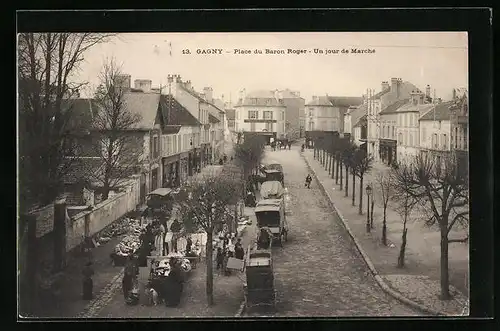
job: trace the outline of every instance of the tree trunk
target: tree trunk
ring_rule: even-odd
[[[213,291],[213,229],[210,229],[210,231],[207,231],[206,255],[206,288],[207,302],[208,306],[214,306]]]
[[[328,172],[329,176],[331,172],[331,166],[332,158],[330,152],[328,155]]]
[[[384,203],[383,210],[383,220],[382,237],[382,242],[384,246],[387,246],[387,232],[386,219],[386,215],[387,205],[388,204]]]
[[[440,283],[441,291],[440,300],[447,300],[451,299],[449,291],[449,280],[448,257],[448,244],[449,246],[447,235],[447,229],[443,229],[445,230],[441,230],[441,240],[440,245],[441,249],[440,264]]]
[[[313,147],[313,158],[316,159],[316,149],[317,148]]]
[[[355,195],[356,187],[356,180],[355,182],[356,177],[354,173],[352,176],[353,183],[352,184],[352,206],[355,206],[355,201],[356,193]]]
[[[335,154],[332,154],[332,165],[331,178],[334,179],[335,175],[334,177],[335,169],[335,163],[336,165],[335,160],[336,160],[335,158]]]
[[[371,204],[371,208],[370,213],[371,213],[370,218],[370,226],[373,230],[373,219],[374,203],[374,197],[372,196]]]
[[[398,258],[398,268],[403,268],[405,265],[405,253],[406,245],[407,231],[406,227],[404,227],[402,237],[402,242]]]
[[[359,194],[359,208],[358,212],[360,216],[361,215],[363,214],[362,208],[363,204],[363,176],[360,176]]]
[[[346,164],[345,169],[346,176],[345,189],[345,197],[348,197],[348,177],[349,179],[348,171],[348,167]]]
[[[336,157],[336,170],[335,179],[335,183],[338,184],[339,167],[340,163],[339,156],[337,152]]]
[[[340,190],[344,189],[343,188],[343,172],[342,174],[343,167],[341,163],[340,164],[340,184],[339,184],[340,186]]]

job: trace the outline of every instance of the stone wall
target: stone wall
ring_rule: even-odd
[[[68,221],[67,228],[67,251],[71,250],[81,244],[86,235],[92,236],[99,232],[116,220],[120,218],[128,212],[134,210],[139,203],[140,191],[139,176],[134,176],[127,184],[124,192],[121,192],[94,206],[92,210],[79,213],[75,215]]]

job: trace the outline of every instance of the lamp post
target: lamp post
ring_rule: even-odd
[[[370,198],[372,194],[372,189],[370,185],[367,185],[365,191],[366,189],[367,199],[367,212],[366,231],[369,232],[370,232],[371,228],[370,219]]]

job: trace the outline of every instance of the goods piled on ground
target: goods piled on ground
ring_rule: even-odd
[[[115,266],[123,266],[129,256],[135,254],[139,249],[141,244],[140,241],[141,230],[140,221],[124,218],[123,221],[118,222],[108,230],[110,235],[114,237],[125,234],[128,234],[115,246],[113,254],[111,252],[111,257],[112,261]]]

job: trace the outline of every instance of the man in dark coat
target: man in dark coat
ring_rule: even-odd
[[[241,239],[242,238],[238,238],[237,241],[237,242],[235,245],[235,258],[242,260],[244,259],[244,250],[242,246]]]
[[[178,220],[176,219],[175,218],[173,222],[171,225],[170,229],[173,234],[172,245],[172,251],[173,251],[177,253],[177,245],[178,235],[182,228],[182,226]]]

